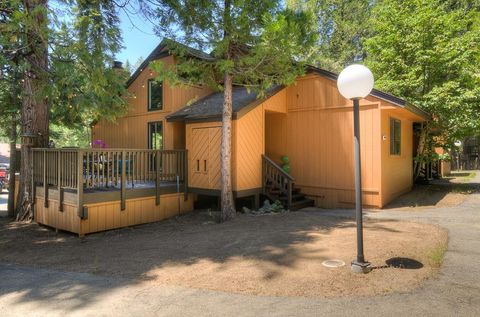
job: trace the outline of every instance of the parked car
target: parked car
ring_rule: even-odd
[[[0,166],[0,193],[2,193],[4,189],[6,189],[8,186],[8,180],[7,178],[8,172],[7,168],[2,166],[1,168]]]

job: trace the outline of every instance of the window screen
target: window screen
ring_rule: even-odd
[[[148,135],[149,149],[161,150],[163,147],[163,135],[162,122],[152,122],[148,123]]]
[[[393,155],[400,155],[401,153],[401,121],[397,119],[391,118],[390,121],[390,154]]]
[[[161,82],[157,82],[152,79],[151,78],[148,82],[148,110],[162,110],[163,106],[163,83]]]

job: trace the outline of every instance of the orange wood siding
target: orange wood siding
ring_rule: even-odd
[[[400,195],[411,190],[413,183],[413,121],[406,111],[398,108],[396,109],[386,108],[382,109],[381,120],[381,132],[382,136],[385,140],[381,140],[381,146],[382,186],[382,196],[381,207]],[[394,118],[401,121],[401,148],[400,155],[390,155],[390,118]]]
[[[266,155],[278,164],[280,164],[282,156],[286,155],[287,151],[287,146],[286,142],[287,138],[287,115],[285,114],[266,112],[265,115],[265,151]]]
[[[64,203],[64,211],[62,212],[59,211],[58,201],[56,200],[49,199],[49,204],[48,209],[44,207],[44,197],[37,197],[35,205],[35,222],[43,224],[59,229],[75,233],[80,233],[80,219],[77,213],[77,206],[69,205]]]
[[[180,86],[172,87],[166,82],[164,83],[163,94],[163,109],[155,111],[148,111],[148,79],[156,77],[156,73],[147,67],[141,73],[129,87],[128,91],[131,95],[128,99],[129,106],[127,114],[117,119],[115,123],[105,121],[101,121],[92,128],[92,140],[103,140],[109,148],[134,148],[143,149],[148,147],[148,122],[152,122],[159,121],[163,122],[163,143],[164,149],[180,149],[184,148],[184,129],[179,128],[179,123],[172,123],[166,122],[165,117],[172,112],[177,110],[195,100],[205,96],[212,92],[209,88],[186,86]],[[161,60],[167,65],[174,65],[174,58],[170,56]]]
[[[258,106],[234,122],[234,136],[233,140],[234,148],[234,162],[235,160],[234,171],[233,185],[236,191],[251,189],[261,188],[262,184],[262,172],[261,168],[262,164],[261,157],[264,152],[264,126],[265,118],[263,104]]]
[[[286,117],[266,115],[266,143],[267,153],[276,157],[271,158],[278,162],[281,155],[287,155],[290,159],[291,173],[295,180],[295,184],[300,187],[304,193],[315,199],[318,206],[327,207],[335,207],[350,206],[354,201],[353,130],[353,115],[351,102],[345,99],[339,94],[334,81],[315,75],[309,75],[297,80],[296,84],[286,88],[288,113]],[[365,205],[380,206],[380,102],[374,98],[369,98],[361,101],[361,119],[362,173],[363,197]]]
[[[238,191],[257,189],[261,188],[262,184],[261,156],[265,153],[265,116],[268,114],[281,113],[285,111],[286,99],[286,90],[284,89],[265,101],[261,104],[246,112],[237,119],[232,121],[232,184],[233,190]],[[208,122],[206,123],[187,123],[186,128],[186,146],[189,158],[189,187],[209,189],[220,189],[220,175],[221,151],[220,153],[221,122]],[[202,152],[206,151],[206,140],[211,134],[204,133],[200,135],[202,129],[207,129],[215,131],[217,145],[214,146],[217,150],[210,149],[209,172],[209,176],[204,173],[195,171],[197,162],[200,158]],[[205,140],[200,141],[201,137]],[[219,162],[214,164],[211,162]],[[214,177],[210,176],[214,173]]]
[[[85,205],[88,209],[88,219],[81,220],[80,225],[81,234],[85,234],[140,224],[159,221],[185,213],[193,210],[193,196],[189,195],[188,201],[184,201],[183,194],[167,194],[161,196],[159,206],[155,205],[155,197],[148,197],[126,200],[126,209],[122,211],[120,208],[120,201],[111,202],[107,202]]]
[[[282,90],[278,92],[274,95],[263,102],[263,107],[265,111],[273,112],[286,113],[287,111],[287,89],[282,89]]]
[[[58,200],[49,199],[49,207],[45,209],[43,197],[36,197],[35,214],[35,221],[48,226],[82,235],[85,234],[158,221],[191,211],[193,210],[193,195],[189,193],[187,201],[184,201],[183,192],[179,194],[169,194],[161,195],[160,201],[160,205],[155,205],[155,197],[153,196],[126,200],[126,209],[122,211],[120,207],[120,201],[113,201],[84,205],[88,210],[88,218],[83,220],[78,217],[77,211],[78,207],[64,203],[64,212],[58,210]]]

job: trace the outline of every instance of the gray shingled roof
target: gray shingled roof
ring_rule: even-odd
[[[218,93],[213,93],[199,100],[188,106],[186,106],[175,112],[167,116],[167,121],[195,121],[218,120],[222,118],[223,101],[224,97],[223,92],[216,92]],[[251,104],[253,106],[260,103],[283,88],[283,86],[275,86],[267,90],[264,98],[257,98],[258,93],[251,91],[249,93],[245,87],[234,87],[232,93],[233,113],[233,117],[236,118],[237,113]]]

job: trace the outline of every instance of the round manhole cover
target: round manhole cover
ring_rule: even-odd
[[[326,267],[333,268],[341,267],[345,265],[345,262],[341,260],[334,259],[332,260],[327,260],[322,262],[322,265]]]

